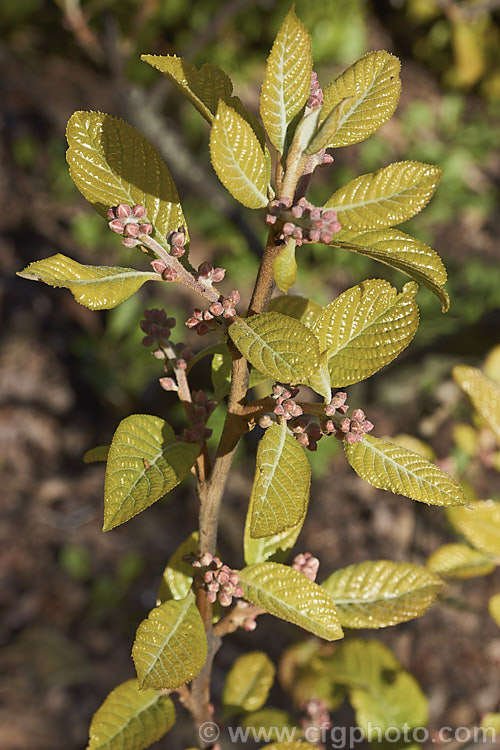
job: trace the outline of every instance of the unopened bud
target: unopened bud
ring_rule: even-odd
[[[259,418],[258,424],[259,423],[260,428],[266,429],[274,423],[272,418],[268,415],[264,415]]]
[[[177,385],[174,379],[170,377],[164,377],[159,379],[160,386],[165,390],[168,391],[177,391],[178,389]]]
[[[131,211],[132,215],[137,219],[146,217],[147,211],[146,207],[143,205],[137,204],[139,205],[134,205]]]
[[[164,280],[173,282],[177,279],[178,275],[177,271],[171,267],[167,267],[163,273],[162,275],[164,279]]]
[[[123,220],[116,218],[115,218],[108,223],[109,228],[114,232],[122,235],[125,228],[125,224]]]
[[[125,219],[129,217],[131,214],[131,209],[129,205],[125,204],[119,204],[116,208],[116,216],[121,219]]]

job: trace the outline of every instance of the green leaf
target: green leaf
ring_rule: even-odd
[[[495,568],[495,563],[490,556],[483,553],[465,544],[456,543],[443,545],[432,554],[427,561],[427,567],[435,573],[446,577],[462,579],[466,579],[477,576],[489,575]]]
[[[280,562],[284,562],[288,556],[287,551],[291,549],[294,545],[302,528],[305,519],[305,515],[296,525],[283,532],[259,539],[255,539],[250,536],[250,523],[253,511],[253,504],[251,499],[249,505],[246,518],[244,534],[244,557],[247,565],[268,560]]]
[[[371,279],[349,289],[327,306],[316,320],[313,330],[318,338],[321,351],[326,351],[331,385],[335,387],[343,387],[364,380],[395,359],[410,343],[418,327],[419,319],[418,308],[414,300],[418,287],[412,283],[407,284],[400,295],[388,281]]]
[[[232,365],[232,359],[229,353],[225,354],[215,353],[212,359],[211,368],[211,376],[214,393],[214,400],[220,403],[229,393],[231,381]]]
[[[449,308],[449,297],[444,287],[447,277],[446,269],[438,255],[429,247],[423,243],[396,229],[378,230],[355,235],[345,232],[335,235],[331,245],[345,249],[383,263],[404,273],[419,284],[424,286],[437,296],[442,305],[442,311],[446,312]]]
[[[324,101],[321,117],[322,121],[341,102],[349,96],[354,99],[342,115],[335,135],[328,145],[332,147],[347,146],[363,140],[372,134],[392,116],[398,103],[401,89],[401,83],[399,78],[400,62],[396,57],[383,50],[368,53],[354,63],[324,89]]]
[[[207,643],[203,622],[195,601],[194,595],[191,591],[185,599],[168,601],[150,611],[148,618],[139,625],[133,646],[132,656],[136,669],[140,687],[151,687],[159,689],[175,689],[193,679],[200,671],[204,665],[207,657]]]
[[[330,403],[331,399],[331,380],[328,362],[327,352],[323,352],[318,359],[318,364],[316,370],[311,374],[306,382],[314,391],[323,397],[326,404]]]
[[[492,500],[469,501],[467,507],[449,509],[447,513],[448,519],[455,530],[464,536],[468,542],[485,554],[493,556],[496,560],[500,562],[500,503]]]
[[[208,122],[212,123],[220,99],[227,102],[231,99],[233,85],[228,75],[221,69],[214,65],[204,64],[198,71],[194,65],[184,59],[173,55],[155,55],[143,54],[140,59],[158,70],[170,80],[176,87],[195,107]]]
[[[256,369],[274,380],[285,383],[297,383],[313,373],[317,365],[320,353],[317,339],[314,334],[296,319],[279,313],[271,312],[254,315],[248,319],[236,319],[229,328],[229,335],[236,347]]]
[[[488,606],[489,612],[491,616],[500,628],[500,594],[496,594],[490,598]],[[500,720],[500,713],[498,716]]]
[[[88,750],[144,750],[165,735],[175,723],[175,708],[171,698],[151,689],[139,690],[137,680],[131,679],[116,687],[108,696],[93,717],[90,725]]]
[[[32,280],[42,281],[51,286],[68,288],[79,303],[93,310],[113,308],[130,297],[148,280],[162,281],[161,275],[157,273],[139,271],[134,269],[117,267],[83,265],[61,254],[57,254],[41,260],[31,263],[22,271],[17,273],[18,276]]]
[[[87,464],[97,462],[106,461],[108,457],[109,451],[109,445],[99,445],[101,446],[96,446],[90,449],[84,454],[83,458],[83,462]]]
[[[239,574],[245,598],[252,603],[261,607],[271,614],[299,626],[312,633],[329,641],[344,637],[337,614],[329,596],[322,588],[291,567],[271,562],[265,562],[251,565],[243,569]]]
[[[446,506],[463,505],[467,502],[460,486],[453,478],[421,456],[390,442],[365,435],[361,443],[345,444],[345,452],[349,463],[356,473],[375,487],[403,495],[409,498],[432,505]]]
[[[266,71],[261,93],[260,114],[269,138],[279,153],[283,154],[288,126],[308,101],[310,93],[312,67],[311,42],[309,34],[292,9],[288,13],[275,40],[267,62]]]
[[[260,651],[252,651],[237,658],[226,677],[222,699],[224,707],[229,710],[231,714],[259,710],[266,702],[275,678],[275,667],[267,655]]]
[[[341,227],[346,230],[363,231],[390,227],[406,221],[421,211],[430,200],[442,175],[442,169],[425,163],[410,161],[395,162],[375,172],[360,176],[335,192],[324,206],[336,211]]]
[[[282,295],[272,299],[269,303],[267,310],[280,313],[297,319],[308,328],[313,329],[315,321],[324,308],[313,300],[295,295]]]
[[[103,530],[107,531],[127,521],[154,503],[187,477],[199,452],[199,446],[181,442],[176,437],[171,427],[163,420],[153,415],[132,415],[121,421],[112,439],[106,470],[104,494],[104,521]]]
[[[453,368],[453,377],[462,390],[468,397],[473,407],[493,432],[500,446],[500,387],[495,383],[483,375],[481,371],[476,368],[463,365],[459,365]]]
[[[298,724],[292,716],[286,711],[272,707],[268,707],[245,715],[238,720],[243,729],[254,728],[256,732],[266,732],[266,740],[278,740],[284,737],[301,737],[302,733]],[[300,743],[300,748],[304,747],[304,743]],[[289,743],[285,746],[289,749]]]
[[[339,615],[342,627],[375,629],[395,625],[412,619],[421,615],[432,603],[443,584],[439,578],[423,566],[385,560],[377,560],[355,564],[335,572],[321,584],[330,595]]]
[[[235,199],[247,207],[256,209],[266,206],[268,202],[267,193],[267,187],[270,176],[270,170],[263,150],[254,131],[247,121],[231,107],[220,101],[210,135],[210,149],[212,164],[219,178]]]
[[[170,600],[180,600],[185,598],[190,592],[194,575],[194,570],[192,564],[184,559],[188,555],[197,556],[198,550],[199,534],[195,531],[180,545],[169,559],[166,567],[163,573],[158,598],[161,603]]]
[[[251,497],[252,513],[250,525],[250,537],[261,538],[281,533],[295,526],[304,519],[308,503],[311,478],[311,470],[303,449],[289,433],[285,421],[280,425],[271,425],[266,431],[259,444],[257,455],[255,477]]]
[[[344,115],[352,106],[355,101],[353,97],[347,97],[334,106],[322,123],[314,136],[310,141],[303,153],[309,157],[328,147],[333,140],[342,122]],[[322,113],[318,113],[320,117]]]
[[[276,258],[273,265],[273,273],[275,281],[279,289],[286,295],[290,287],[294,286],[297,280],[297,265],[295,257],[295,253],[296,243],[294,239],[289,239],[283,250]]]
[[[81,193],[101,215],[106,216],[109,207],[124,203],[131,205],[140,204],[146,206],[148,221],[153,225],[154,233],[164,237],[169,231],[186,224],[172,177],[155,147],[138,131],[123,120],[98,112],[76,111],[68,122],[66,134],[69,146],[66,156],[72,178]]]
[[[356,712],[356,722],[365,733],[368,740],[377,738],[377,728],[383,733],[409,725],[410,728],[425,726],[428,720],[428,702],[414,678],[402,668],[401,664],[387,647],[375,640],[350,639],[340,645],[333,656],[328,659],[328,663],[335,678],[348,686],[350,699]]]

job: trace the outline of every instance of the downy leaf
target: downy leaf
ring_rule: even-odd
[[[485,554],[493,556],[496,560],[500,562],[500,503],[492,500],[480,500],[469,502],[467,507],[449,509],[447,512],[448,520],[456,531],[464,536],[468,542]]]
[[[500,387],[495,383],[483,375],[481,371],[473,367],[463,365],[459,365],[453,368],[453,377],[461,389],[468,397],[473,407],[491,430],[494,434],[500,446]]]
[[[318,130],[309,143],[307,147],[303,152],[306,156],[311,156],[328,147],[333,140],[342,122],[342,118],[355,101],[353,97],[347,97],[334,106],[334,107],[320,125]]]
[[[440,168],[425,163],[410,161],[395,162],[375,172],[360,176],[335,192],[324,206],[336,211],[340,224],[344,230],[362,231],[391,227],[406,221],[421,211],[431,199],[443,172]]]
[[[153,272],[144,272],[129,268],[83,265],[61,254],[57,254],[41,260],[31,263],[22,271],[17,273],[18,276],[32,280],[42,281],[51,286],[68,288],[74,296],[77,302],[92,310],[111,309],[130,297],[148,280],[162,281],[161,275]]]
[[[127,521],[151,505],[176,486],[187,477],[199,452],[199,446],[178,441],[171,427],[163,420],[154,416],[137,414],[132,415],[121,421],[113,437],[109,452],[106,470],[104,494],[104,521],[103,530],[107,531]]]
[[[289,433],[285,421],[280,425],[271,425],[266,431],[259,444],[257,453],[255,477],[251,497],[252,512],[249,535],[253,538],[262,538],[281,533],[295,526],[304,519],[308,503],[311,478],[311,470],[303,449]]]
[[[277,381],[285,383],[298,383],[314,371],[317,365],[320,353],[317,339],[314,334],[296,319],[279,313],[272,312],[255,315],[247,319],[237,318],[229,328],[229,335],[236,347],[256,369],[265,375]]]
[[[169,559],[163,573],[158,597],[161,604],[168,600],[180,600],[185,598],[190,592],[194,575],[194,570],[192,564],[184,559],[185,557],[191,555],[196,558],[198,551],[199,533],[195,531],[180,545]]]
[[[374,51],[366,54],[348,68],[324,89],[324,101],[321,117],[322,121],[341,102],[348,97],[352,97],[353,101],[343,113],[335,134],[328,146],[333,147],[347,146],[363,140],[372,134],[391,117],[395,110],[399,99],[401,84],[399,77],[400,61],[394,56],[385,51]]]
[[[463,505],[467,502],[460,486],[453,478],[421,456],[390,442],[365,435],[361,443],[345,444],[345,452],[349,463],[356,473],[376,488],[387,490],[427,504],[443,506]]]
[[[150,611],[148,618],[139,625],[133,646],[132,655],[141,688],[148,687],[168,689],[174,689],[192,680],[200,671],[204,665],[207,657],[207,643],[203,622],[195,601],[194,595],[191,591],[185,599],[168,601]]]
[[[375,629],[390,626],[413,619],[423,614],[432,603],[443,584],[439,578],[423,566],[385,560],[377,560],[355,564],[335,572],[321,584],[330,595],[339,615],[342,627]]]
[[[316,320],[313,329],[319,341],[321,351],[326,351],[331,385],[335,387],[343,387],[366,379],[398,356],[410,343],[418,327],[419,313],[414,298],[418,288],[414,283],[407,284],[400,295],[389,282],[372,278],[348,290],[327,306]]]
[[[210,149],[212,164],[219,178],[235,199],[247,207],[256,209],[268,205],[267,188],[270,176],[270,170],[263,150],[254,131],[246,120],[232,108],[220,101],[210,135]]]
[[[225,354],[215,353],[212,359],[211,368],[211,376],[214,395],[214,400],[219,403],[229,394],[231,381],[232,365],[231,355],[229,353]]]
[[[291,567],[271,562],[252,564],[239,572],[240,582],[243,588],[245,598],[252,603],[261,607],[271,614],[299,626],[312,633],[329,641],[335,640],[343,637],[337,614],[329,596],[322,588]]]
[[[141,59],[166,76],[176,87],[195,107],[206,120],[211,124],[216,113],[218,104],[220,99],[227,102],[231,99],[233,88],[232,82],[228,75],[220,68],[211,64],[204,64],[199,70],[185,59],[172,55],[155,55],[143,54]]]
[[[296,241],[290,238],[284,248],[274,261],[273,268],[273,273],[275,281],[280,291],[286,295],[290,287],[294,286],[297,280],[297,265],[295,255]]]
[[[109,445],[99,445],[87,450],[83,457],[83,462],[87,464],[98,462],[102,462],[107,460],[109,452]]]
[[[428,246],[397,229],[387,229],[357,234],[342,232],[334,236],[331,246],[339,247],[383,263],[395,269],[404,273],[419,284],[424,286],[437,296],[441,303],[443,313],[449,309],[449,297],[444,287],[447,277],[446,269],[438,255]]]
[[[175,723],[175,708],[171,698],[151,689],[139,690],[137,680],[131,679],[116,687],[107,697],[104,702],[94,715],[90,724],[88,750],[144,750],[165,735]]]
[[[305,383],[311,387],[314,391],[323,397],[326,404],[330,403],[331,399],[331,380],[328,362],[327,352],[323,352],[319,357],[317,367],[314,372],[310,375]]]
[[[496,568],[495,563],[490,556],[483,553],[465,544],[454,543],[456,544],[446,544],[437,549],[427,560],[427,567],[435,573],[446,577],[462,579],[466,579],[477,576],[489,575]]]
[[[269,303],[267,310],[269,312],[277,312],[297,319],[308,328],[313,329],[315,321],[324,308],[316,302],[314,300],[295,295],[281,295],[272,299]]]
[[[237,658],[227,675],[225,682],[222,699],[223,705],[232,714],[259,710],[266,702],[275,678],[275,668],[272,662],[264,652],[254,651],[245,654]]]
[[[280,533],[258,539],[252,538],[250,534],[250,524],[253,511],[253,504],[251,497],[246,518],[244,534],[244,558],[247,565],[268,560],[279,562],[284,562],[288,556],[288,552],[294,545],[302,528],[306,516],[307,508],[302,519],[294,526]]]
[[[358,639],[345,640],[328,660],[332,675],[338,681],[348,686],[350,699],[355,709],[357,725],[364,731],[368,740],[377,738],[379,728],[382,733],[407,726],[412,727],[426,726],[428,719],[428,702],[420,687],[412,675],[405,671],[400,663],[388,648],[378,641]]]
[[[146,207],[148,221],[153,225],[154,233],[164,236],[171,230],[186,224],[172,177],[155,147],[137,130],[123,120],[98,112],[76,111],[68,122],[66,134],[69,146],[66,156],[71,176],[80,192],[102,216],[106,216],[108,208],[123,203],[130,205],[140,204]]]
[[[496,594],[490,598],[488,606],[489,612],[491,616],[500,628],[500,594]],[[498,720],[500,720],[500,714],[498,714]]]
[[[273,44],[267,63],[265,76],[261,91],[260,110],[261,117],[270,140],[280,154],[284,152],[285,143],[288,126],[308,101],[310,93],[312,67],[311,42],[309,34],[294,12],[293,7],[288,13]]]

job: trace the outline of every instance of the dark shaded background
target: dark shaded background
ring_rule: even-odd
[[[209,166],[206,125],[157,73],[139,61],[140,52],[183,54],[197,65],[209,60],[228,70],[243,101],[256,112],[266,56],[289,3],[282,0],[217,2],[210,0],[78,1],[3,0],[0,10],[1,41],[0,244],[2,326],[0,344],[0,466],[2,470],[0,668],[0,749],[7,750],[76,750],[85,746],[90,717],[114,685],[134,675],[129,655],[136,626],[154,604],[165,560],[196,526],[196,503],[188,483],[124,527],[101,534],[103,467],[81,463],[87,448],[109,441],[117,422],[131,412],[168,413],[176,426],[181,413],[157,384],[158,364],[140,344],[139,320],[144,306],[161,305],[178,317],[179,339],[191,303],[176,293],[162,300],[149,287],[110,313],[93,313],[78,305],[69,293],[14,277],[28,263],[60,251],[82,262],[139,265],[143,260],[122,246],[74,189],[65,167],[65,123],[75,109],[97,109],[124,117],[157,144],[176,180],[190,229],[194,261],[214,260],[228,269],[227,290],[237,285],[246,301],[264,234],[261,217],[234,205]],[[373,139],[335,153],[336,168],[314,182],[313,196],[319,203],[350,178],[399,159],[423,159],[443,166],[445,174],[435,200],[407,229],[436,248],[449,269],[452,310],[444,317],[428,291],[418,292],[423,322],[413,345],[397,363],[350,392],[350,401],[365,407],[379,435],[411,432],[430,441],[441,459],[454,450],[450,426],[470,414],[450,380],[451,366],[460,361],[478,365],[499,337],[500,319],[499,215],[500,143],[499,3],[333,0],[315,3],[298,0],[295,9],[311,32],[319,77],[324,84],[364,51],[383,47],[402,57],[403,95],[396,115]],[[500,588],[499,573],[450,586],[445,601],[419,620],[378,634],[414,673],[431,701],[431,727],[476,724],[482,712],[497,710],[500,699],[500,632],[486,612],[487,597]],[[385,558],[421,562],[442,543],[455,540],[442,511],[378,492],[357,478],[324,440],[317,455],[311,456],[318,478],[313,486],[310,515],[296,549],[319,555],[324,579],[334,568],[367,559]],[[326,302],[360,279],[375,275],[402,284],[402,276],[364,260],[312,246],[302,251],[297,292]],[[221,549],[227,563],[241,565],[242,525],[252,480],[255,435],[242,446],[225,500],[221,524]],[[301,636],[297,630],[263,617],[255,634],[231,635],[216,661],[215,696],[218,701],[225,671],[241,650],[264,647],[276,661],[285,646]],[[500,490],[498,475],[491,469],[471,473],[478,496],[492,496]],[[195,743],[189,723],[182,720],[158,747],[186,747]],[[201,366],[194,372],[197,387],[209,387],[209,373]],[[277,686],[271,702],[289,707]]]

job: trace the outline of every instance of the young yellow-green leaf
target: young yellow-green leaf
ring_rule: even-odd
[[[42,260],[33,262],[16,275],[32,280],[38,280],[54,287],[64,287],[69,289],[79,303],[92,310],[111,309],[130,297],[148,280],[162,280],[158,273],[140,271],[129,268],[102,266],[83,265],[61,254],[57,254]]]
[[[261,538],[281,533],[295,526],[304,519],[308,503],[311,479],[311,470],[303,449],[289,433],[285,421],[280,425],[271,425],[266,431],[259,444],[257,453],[255,477],[251,497],[252,513],[250,525],[250,537]]]
[[[132,651],[132,656],[136,669],[140,687],[171,689],[177,688],[193,679],[200,671],[204,665],[207,657],[207,644],[204,625],[195,601],[194,593],[190,592],[184,600],[170,600],[151,610],[148,617],[138,627]]]
[[[427,567],[435,573],[446,577],[462,579],[466,579],[477,576],[489,575],[496,568],[495,563],[490,556],[483,553],[465,544],[454,543],[444,545],[437,549],[427,560]]]
[[[153,226],[155,233],[165,236],[169,231],[186,224],[172,177],[155,147],[138,131],[123,120],[98,112],[76,111],[69,120],[66,133],[69,146],[66,156],[72,179],[82,194],[101,215],[105,216],[109,207],[124,203],[131,205],[140,204],[146,207],[148,220]]]
[[[91,463],[100,462],[106,461],[108,457],[109,451],[109,445],[99,445],[101,446],[96,446],[90,449],[84,454],[83,458],[83,462],[87,464]]]
[[[266,740],[279,740],[286,736],[298,738],[302,737],[302,732],[296,720],[286,711],[272,707],[268,707],[245,715],[240,718],[239,722],[243,729],[253,728],[257,732],[266,731]],[[301,743],[300,748],[308,747]],[[290,748],[289,743],[285,747]]]
[[[318,130],[309,143],[307,147],[303,152],[306,156],[311,156],[328,147],[333,140],[342,122],[342,118],[349,108],[354,104],[354,97],[347,97],[334,106],[327,116],[320,125]]]
[[[466,508],[450,508],[447,512],[448,519],[456,531],[463,535],[468,542],[485,554],[493,556],[496,560],[500,562],[500,503],[492,500],[479,500],[469,502]]]
[[[422,456],[433,463],[436,459],[436,455],[432,447],[424,441],[412,435],[404,433],[400,433],[395,436],[384,438],[398,445]]]
[[[500,387],[495,383],[483,375],[481,371],[476,368],[464,365],[458,365],[453,370],[453,377],[462,390],[469,398],[473,407],[478,413],[495,435],[500,446]]]
[[[229,328],[229,335],[236,347],[257,370],[276,381],[287,383],[298,383],[312,374],[317,366],[320,354],[317,338],[313,333],[295,318],[275,312],[256,314],[248,319],[236,319]]]
[[[239,572],[240,582],[243,588],[245,599],[261,607],[271,614],[297,625],[314,634],[329,641],[336,640],[343,637],[342,629],[339,623],[337,614],[330,597],[321,587],[293,568],[273,562],[251,564]]]
[[[345,452],[349,463],[356,473],[376,488],[387,490],[427,504],[443,506],[465,505],[467,501],[459,484],[449,475],[419,455],[390,442],[365,435],[361,443],[345,444]]]
[[[220,101],[210,134],[210,149],[212,164],[220,180],[237,201],[248,207],[256,209],[268,204],[267,187],[270,176],[269,166],[262,148],[254,131],[247,121],[231,107]]]
[[[330,595],[339,615],[342,627],[375,629],[394,625],[420,616],[433,602],[443,583],[438,577],[422,566],[409,563],[378,560],[355,564],[335,572],[321,584]]]
[[[327,351],[321,353],[318,362],[317,368],[308,378],[306,382],[314,391],[323,397],[326,404],[330,403],[331,399],[331,382]]]
[[[494,712],[488,712],[481,717],[480,726],[487,731],[493,742],[496,738],[496,735],[500,735],[500,713]],[[500,626],[500,620],[499,623]]]
[[[230,353],[215,353],[212,359],[211,368],[211,376],[214,395],[214,400],[219,403],[228,395],[230,389],[232,368],[232,361]]]
[[[360,176],[335,192],[324,206],[337,211],[338,219],[343,229],[357,231],[387,228],[408,220],[422,210],[430,200],[443,173],[440,168],[425,163],[410,161],[395,162],[375,172]]]
[[[350,699],[356,711],[356,720],[359,727],[364,730],[368,739],[377,737],[377,728],[384,732],[393,729],[425,726],[428,720],[428,702],[420,687],[411,674],[405,671],[400,663],[387,647],[376,640],[350,639],[341,644],[328,662],[333,677],[348,686]]]
[[[266,702],[275,678],[275,667],[267,655],[260,651],[252,651],[237,658],[226,677],[222,699],[224,707],[229,710],[231,714],[259,710]]]
[[[249,505],[246,518],[244,534],[244,558],[247,565],[260,562],[264,562],[270,559],[277,562],[284,562],[288,556],[288,552],[294,545],[302,528],[305,518],[305,512],[302,519],[294,526],[281,533],[258,539],[252,538],[250,534],[250,526],[253,510],[253,504],[251,498]]]
[[[284,314],[297,319],[308,328],[313,329],[315,320],[320,314],[324,308],[316,302],[314,300],[295,295],[282,295],[272,299],[269,303],[267,310]]]
[[[500,594],[496,594],[490,598],[488,606],[489,612],[491,616],[495,621],[500,628]]]
[[[423,243],[396,229],[387,229],[359,234],[352,234],[348,232],[339,233],[339,239],[333,238],[331,246],[340,247],[380,262],[404,273],[419,284],[424,286],[437,296],[442,305],[442,311],[446,312],[449,308],[449,297],[444,287],[447,277],[446,269],[438,255],[429,247]]]
[[[163,420],[154,416],[137,414],[128,417],[121,421],[113,437],[109,452],[106,470],[104,494],[104,521],[103,530],[107,531],[127,521],[154,503],[187,477],[199,452],[199,446],[178,441],[171,427]]]
[[[220,99],[229,102],[234,88],[230,78],[223,70],[212,64],[204,64],[199,70],[185,59],[172,55],[152,55],[146,54],[141,56],[141,60],[147,63],[158,70],[170,80],[178,89],[195,107],[208,122],[212,123]]]
[[[104,702],[94,715],[90,724],[88,750],[144,750],[165,735],[175,723],[175,708],[171,698],[152,689],[139,690],[137,680],[131,679],[116,687],[107,697]]]
[[[166,567],[163,573],[158,598],[161,603],[171,599],[178,600],[184,599],[188,594],[191,589],[194,575],[194,569],[190,562],[185,561],[185,556],[191,556],[196,557],[198,553],[198,544],[199,536],[198,532],[193,532],[176,550],[169,559]]]
[[[294,12],[293,7],[288,13],[275,40],[267,62],[266,71],[261,93],[260,114],[269,138],[279,153],[283,154],[288,125],[307,103],[310,93],[312,67],[311,42],[309,34]]]
[[[374,51],[366,54],[348,68],[324,89],[324,103],[321,115],[322,121],[343,100],[350,96],[354,99],[342,115],[335,134],[328,146],[333,147],[347,146],[363,140],[372,134],[391,117],[395,110],[399,99],[401,84],[399,77],[400,61],[394,56],[385,51]]]
[[[276,258],[273,265],[273,272],[275,281],[279,289],[286,295],[289,288],[295,285],[297,278],[297,265],[295,255],[296,242],[292,239],[289,239],[283,250]]]
[[[326,351],[331,385],[335,387],[343,387],[366,379],[398,356],[410,343],[418,327],[419,313],[414,298],[418,288],[416,284],[408,283],[400,294],[389,282],[372,278],[348,290],[327,306],[316,320],[313,330],[318,338],[321,351]]]

